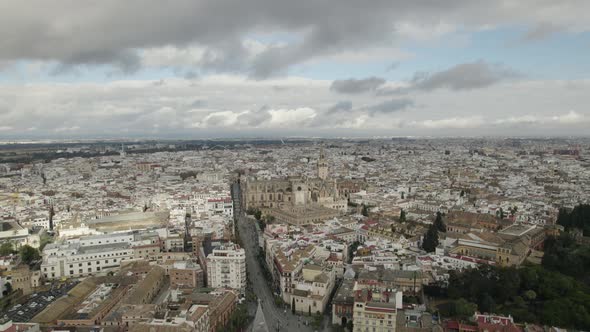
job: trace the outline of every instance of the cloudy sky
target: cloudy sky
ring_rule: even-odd
[[[336,0],[112,0],[93,1],[67,0],[4,0],[0,2],[0,138],[188,137],[319,136],[364,136],[589,135],[590,126],[590,0],[457,0],[435,1],[378,0],[368,1]]]

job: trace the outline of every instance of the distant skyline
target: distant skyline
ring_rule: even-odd
[[[349,0],[301,1],[253,0],[183,0],[171,1],[141,0],[88,2],[64,0],[49,1],[0,1],[0,141],[13,139],[146,137],[151,138],[261,137],[314,136],[319,137],[432,136],[589,136],[590,128],[590,2],[584,0],[558,1],[511,1],[451,0],[442,2],[382,0],[363,2]]]

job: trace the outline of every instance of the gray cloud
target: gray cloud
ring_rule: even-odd
[[[367,110],[370,114],[381,113],[387,113],[385,114],[397,112],[405,109],[415,104],[412,99],[404,98],[401,99],[394,99],[386,101],[366,107],[366,112]]]
[[[243,126],[255,127],[260,125],[270,120],[272,116],[269,111],[270,109],[269,105],[264,105],[256,111],[250,111],[243,113],[238,116],[238,123]]]
[[[350,101],[340,101],[334,105],[327,110],[326,112],[329,114],[338,113],[342,111],[351,111],[352,109],[352,102]]]
[[[444,2],[388,0],[376,0],[359,7],[357,1],[343,0],[314,1],[238,0],[216,1],[175,0],[164,4],[157,0],[105,0],[89,4],[80,1],[58,0],[49,2],[40,0],[23,1],[5,0],[0,3],[0,13],[4,13],[0,22],[0,62],[27,60],[55,61],[59,63],[58,72],[69,67],[111,65],[126,73],[133,72],[141,66],[142,52],[147,49],[169,46],[181,49],[194,45],[206,49],[201,62],[194,64],[205,71],[246,73],[257,78],[263,78],[286,72],[289,67],[316,58],[371,46],[392,46],[392,41],[413,37],[396,27],[400,24],[423,31],[435,33],[437,23],[469,28],[503,24],[518,24],[533,26],[543,23],[567,27],[576,31],[588,31],[590,6],[587,0],[574,0],[563,2],[518,1],[510,6],[503,6],[501,2],[482,0],[450,0]],[[248,36],[265,31],[281,31],[295,36],[292,42],[255,53],[244,48],[243,40]]]
[[[411,81],[411,83],[414,89],[420,90],[429,91],[441,88],[446,88],[452,90],[466,90],[486,87],[506,79],[518,77],[519,75],[516,71],[499,64],[489,64],[483,61],[476,61],[478,62],[460,64],[443,71],[437,72],[432,74],[428,73],[417,73]]]
[[[413,91],[432,91],[438,89],[447,89],[455,91],[476,89],[487,87],[505,80],[521,77],[522,75],[516,71],[510,68],[500,64],[490,64],[481,60],[476,62],[460,64],[445,70],[433,73],[425,72],[418,72],[414,76],[408,83],[408,87],[398,88],[382,88],[377,90],[376,96],[388,96],[407,93]]]
[[[198,100],[194,100],[189,106],[190,109],[198,108],[202,108],[207,106],[207,102],[206,100],[196,99]]]
[[[188,70],[182,75],[181,76],[188,80],[195,79],[199,77],[199,75],[196,71],[192,70]]]
[[[272,117],[270,113],[269,114],[269,109],[268,105],[264,105],[257,111],[250,111],[246,113],[239,115],[237,120],[239,124],[247,126],[251,126],[253,127],[258,126],[263,123],[271,119]]]
[[[213,114],[206,119],[206,125],[212,127],[216,127],[222,125],[226,119],[226,117],[222,115]]]
[[[362,79],[356,79],[336,80],[330,85],[330,90],[340,93],[345,94],[356,94],[374,91],[381,86],[386,82],[383,78],[373,77]]]
[[[400,63],[396,61],[397,62],[393,62],[388,66],[386,67],[385,71],[388,72],[393,71],[399,67]]]
[[[528,31],[520,40],[527,41],[536,41],[541,40],[547,38],[556,33],[563,31],[563,29],[553,24],[549,23],[540,23]]]

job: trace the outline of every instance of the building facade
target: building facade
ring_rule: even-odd
[[[246,281],[246,259],[244,249],[235,244],[230,243],[213,250],[207,257],[207,277],[208,287],[217,288],[230,288],[238,290],[242,293],[245,293]]]

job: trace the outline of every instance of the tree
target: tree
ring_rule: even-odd
[[[400,223],[405,223],[406,221],[406,213],[403,208],[402,210],[401,208],[400,215],[399,219]]]
[[[53,242],[53,237],[47,233],[43,233],[40,237],[40,242],[39,251],[41,252],[46,245]]]
[[[438,211],[435,219],[434,224],[437,230],[441,232],[446,232],[446,226],[443,221],[442,219],[442,215],[440,211]]]
[[[366,217],[368,217],[369,213],[369,211],[368,207],[364,204],[362,204],[362,209],[361,214]]]
[[[451,303],[450,308],[450,312],[451,316],[460,316],[465,317],[473,315],[474,313],[477,309],[477,305],[468,301],[463,298],[461,298],[452,302]]]
[[[225,326],[219,326],[217,330],[220,331],[242,331],[245,325],[246,327],[251,317],[249,316],[247,308],[245,304],[239,304],[231,315],[229,320]]]
[[[10,282],[6,282],[4,286],[6,288],[2,291],[2,295],[5,296],[11,294],[13,290],[13,288]]]
[[[261,220],[262,214],[262,212],[261,211],[257,209],[254,213],[254,216],[256,220]]]
[[[50,230],[53,230],[54,226],[53,221],[53,219],[55,215],[55,210],[53,204],[51,204],[49,210],[49,226]]]
[[[353,323],[352,319],[350,321],[349,319],[346,325],[348,330],[349,331],[353,331]]]
[[[572,229],[578,229],[582,230],[584,236],[590,236],[590,204],[582,204],[575,206],[573,210],[569,211],[563,208],[559,210],[557,222],[560,226],[561,224],[568,232]]]
[[[423,249],[427,252],[434,252],[439,243],[438,238],[438,232],[436,227],[433,223],[428,229],[424,237],[422,244],[422,249]]]
[[[525,299],[530,303],[532,303],[537,297],[537,295],[535,291],[533,290],[528,290],[523,294]]]
[[[292,308],[292,312],[294,315],[296,311],[295,304],[295,298],[293,298],[292,301],[291,310]]]
[[[558,237],[549,237],[545,240],[544,247],[544,255],[542,259],[542,266],[552,271],[556,271],[575,278],[589,285],[590,285],[590,254],[590,246],[577,244],[573,236],[567,233],[565,233]]]
[[[405,193],[403,192],[401,192],[401,199],[404,199],[405,195]]]
[[[487,293],[485,293],[483,297],[481,299],[478,305],[480,311],[490,313],[494,312],[496,305],[494,300],[492,296],[491,296]]]
[[[27,264],[30,264],[35,261],[40,259],[41,258],[40,254],[38,250],[28,245],[25,245],[21,247],[20,252],[20,256],[22,261]]]
[[[15,253],[13,244],[10,242],[5,242],[0,245],[0,256],[7,256]]]
[[[311,316],[311,307],[309,304],[308,309],[308,316]]]
[[[314,316],[312,322],[312,328],[313,326],[315,330],[319,330],[320,329],[323,317],[318,311]]]

